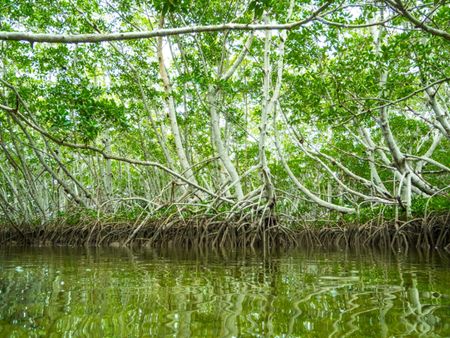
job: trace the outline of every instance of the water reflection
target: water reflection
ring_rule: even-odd
[[[450,336],[450,265],[448,256],[436,254],[425,256],[419,254],[399,255],[385,255],[374,253],[316,253],[294,252],[266,255],[253,252],[174,252],[148,251],[138,252],[124,249],[6,248],[0,250],[0,337],[62,336],[71,337],[87,336],[106,337],[243,337],[248,336],[271,337],[371,337]]]

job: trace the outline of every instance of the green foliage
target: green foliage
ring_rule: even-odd
[[[108,127],[113,125],[120,130],[124,130],[127,126],[124,107],[117,104],[114,100],[103,88],[94,86],[85,79],[78,81],[70,81],[70,79],[61,78],[58,82],[53,85],[45,85],[35,89],[42,95],[34,107],[43,113],[39,116],[42,121],[48,125],[51,131],[56,133],[61,137],[66,137],[70,136],[85,142],[94,140],[102,130],[107,130]]]
[[[404,171],[395,160],[380,123],[381,108],[385,108],[393,140],[402,153],[410,155],[407,165],[418,171],[419,156],[425,156],[433,145],[435,133],[442,133],[442,138],[429,156],[447,168],[450,164],[449,142],[424,91],[427,86],[439,92],[434,96],[447,114],[449,105],[450,45],[448,41],[418,28],[386,7],[384,15],[393,18],[385,25],[347,29],[345,25],[365,25],[380,20],[380,3],[347,1],[340,3],[331,2],[323,16],[287,32],[284,54],[279,49],[282,34],[274,29],[267,51],[264,31],[256,32],[251,46],[231,77],[226,80],[220,78],[239,60],[250,31],[224,31],[163,37],[164,65],[169,76],[170,90],[162,85],[156,39],[147,39],[91,44],[33,44],[6,40],[0,43],[1,79],[15,87],[23,101],[16,113],[17,95],[8,85],[0,84],[0,164],[0,192],[9,208],[0,212],[6,214],[13,210],[21,217],[62,212],[74,204],[73,195],[79,195],[93,210],[104,203],[121,219],[136,219],[143,208],[157,209],[156,218],[178,212],[192,215],[199,211],[190,202],[215,203],[208,213],[232,210],[230,204],[220,202],[216,197],[231,180],[229,165],[223,157],[202,165],[206,159],[218,157],[218,146],[212,134],[209,95],[211,88],[217,89],[214,105],[219,116],[219,133],[226,153],[239,175],[257,167],[242,180],[244,194],[253,199],[248,203],[265,203],[264,195],[251,195],[263,185],[260,148],[261,118],[264,107],[265,62],[269,62],[268,93],[273,95],[278,78],[278,64],[283,61],[281,89],[274,110],[269,112],[264,149],[277,197],[276,212],[302,218],[324,218],[334,221],[364,222],[381,214],[386,220],[395,217],[395,207],[375,204],[369,208],[366,196],[397,200],[399,179]],[[290,1],[256,0],[225,3],[221,1],[159,0],[146,1],[122,0],[112,2],[79,0],[5,1],[0,7],[0,31],[24,31],[54,34],[71,34],[146,31],[157,29],[163,15],[165,28],[217,25],[226,23],[261,24],[265,15],[270,23],[285,23]],[[305,187],[324,201],[357,208],[359,215],[347,216],[329,212],[308,200],[296,187],[282,163],[275,145],[275,130],[279,136],[280,151],[291,171]],[[412,14],[426,23],[449,31],[449,7],[420,2],[420,8],[411,7]],[[416,187],[413,191],[412,216],[448,210],[447,196],[421,197]],[[195,194],[171,175],[161,170],[161,165],[184,175],[187,168],[179,156],[185,151],[187,165],[194,168],[194,177],[211,195]],[[446,188],[450,183],[449,173],[432,163],[425,163],[418,175],[437,190]],[[326,1],[295,1],[291,22],[303,20]],[[390,196],[384,196],[363,182],[373,182],[372,163]],[[111,161],[100,156],[103,151],[137,162],[148,161],[143,165]],[[94,152],[61,146],[65,142],[87,145],[100,151]],[[39,127],[61,142],[51,142],[40,134]],[[132,199],[137,196],[153,202],[150,206]],[[362,135],[363,129],[368,132],[375,148]],[[183,212],[171,203],[179,197]],[[179,131],[182,148],[176,143],[175,130]],[[384,85],[379,79],[386,71],[388,75]],[[360,180],[340,169],[338,162]],[[50,153],[57,149],[61,163]],[[173,107],[175,118],[171,121],[168,112]],[[232,190],[223,196],[235,200]],[[83,190],[94,196],[90,201]],[[21,126],[14,118],[23,118]]]

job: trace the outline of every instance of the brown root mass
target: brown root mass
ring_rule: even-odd
[[[398,250],[406,250],[410,248],[431,249],[438,248],[450,251],[450,214],[401,222],[388,222],[382,225],[372,222],[361,225],[353,225],[337,224],[319,227],[309,226],[287,227],[272,217],[258,222],[251,222],[244,219],[230,220],[220,220],[204,217],[193,217],[189,219],[173,219],[169,221],[150,221],[137,225],[128,222],[112,221],[81,221],[75,224],[56,222],[50,223],[42,227],[23,226],[14,228],[3,227],[4,231],[0,232],[0,246],[8,245],[105,246],[131,246],[193,248],[242,248],[246,247],[257,248],[319,247],[340,249],[371,248]]]

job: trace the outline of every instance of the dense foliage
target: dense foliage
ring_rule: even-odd
[[[0,10],[0,218],[14,225],[50,220],[76,206],[92,210],[94,214],[114,213],[129,218],[162,215],[166,212],[184,215],[197,212],[213,215],[223,211],[265,217],[282,217],[308,220],[339,219],[344,212],[350,220],[360,221],[383,214],[393,218],[419,216],[432,210],[449,210],[450,134],[450,7],[446,1],[266,1],[113,0],[107,1],[90,0],[24,1],[3,0]],[[121,32],[158,32],[165,34],[147,38],[106,40],[111,34]],[[175,27],[201,27],[202,33],[176,33]],[[63,35],[79,37],[78,44],[52,40]],[[41,41],[32,34],[16,35],[12,32],[48,33]],[[104,42],[89,43],[93,35]],[[266,29],[275,24],[286,24],[275,29]]]

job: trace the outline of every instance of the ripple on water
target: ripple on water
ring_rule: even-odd
[[[328,336],[340,337],[349,336],[373,337],[386,336],[450,336],[450,301],[448,286],[450,282],[450,264],[447,256],[431,257],[409,256],[355,255],[339,253],[322,253],[310,254],[294,252],[268,257],[256,254],[230,253],[226,256],[216,254],[143,252],[120,250],[36,249],[0,249],[0,336],[100,336],[111,337],[176,336],[180,337],[285,336],[315,337]]]

